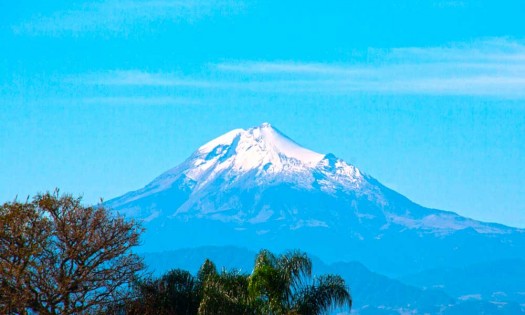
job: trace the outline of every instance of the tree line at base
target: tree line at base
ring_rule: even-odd
[[[350,307],[352,301],[343,279],[336,275],[327,275],[311,278],[311,260],[304,253],[293,251],[277,256],[266,250],[262,250],[256,255],[254,268],[251,274],[243,274],[238,271],[223,270],[219,273],[213,262],[206,260],[195,277],[187,271],[178,269],[170,271],[159,278],[141,280],[134,285],[132,302],[115,307],[125,314],[225,314],[233,315],[250,314],[324,314],[337,307]]]
[[[86,207],[81,204],[81,199],[55,192],[35,196],[32,201],[6,203],[0,206],[0,313],[5,314],[78,314],[167,315],[198,314],[209,315],[230,314],[290,314],[324,314],[338,307],[351,308],[352,299],[343,279],[337,275],[325,275],[312,277],[312,263],[306,254],[299,251],[291,251],[278,256],[264,249],[256,255],[253,271],[248,275],[235,270],[218,270],[212,261],[206,259],[196,276],[182,269],[174,269],[158,278],[141,275],[144,266],[140,257],[130,250],[138,245],[139,237],[143,230],[138,223],[115,214],[102,206]]]

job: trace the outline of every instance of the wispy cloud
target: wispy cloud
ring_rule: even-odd
[[[308,85],[314,86],[315,90],[323,90],[340,93],[354,91],[413,94],[478,95],[482,96],[525,97],[525,45],[519,42],[502,39],[494,39],[476,43],[451,45],[447,47],[413,47],[384,50],[369,50],[367,61],[348,64],[334,64],[283,62],[249,62],[225,63],[216,65],[218,70],[260,80],[268,77],[294,79],[298,82],[307,79]]]
[[[192,23],[207,16],[215,14],[227,15],[236,13],[244,8],[243,1],[225,0],[102,0],[104,1],[87,2],[72,9],[55,12],[49,15],[43,15],[35,16],[20,24],[12,26],[12,30],[16,33],[35,35],[53,35],[72,34],[77,35],[85,32],[124,33],[128,32],[135,27],[141,27],[146,23],[163,21]]]
[[[503,38],[494,38],[476,42],[466,43],[458,43],[443,47],[407,47],[392,49],[388,55],[389,60],[402,59],[409,59],[423,61],[464,61],[472,63],[483,62],[502,62],[525,61],[525,43],[522,41],[511,40]]]
[[[335,64],[311,63],[289,62],[282,61],[272,62],[265,61],[261,62],[245,61],[246,62],[228,63],[220,63],[213,66],[218,70],[226,72],[235,72],[247,74],[273,74],[277,73],[286,74],[296,74],[307,75],[311,74],[318,75],[335,75],[360,74],[367,71],[366,67],[356,65],[352,67],[342,64],[337,65]]]
[[[132,106],[148,107],[153,106],[187,106],[200,105],[202,104],[201,100],[191,97],[163,95],[165,96],[147,95],[121,96],[122,95],[96,96],[61,96],[43,97],[35,99],[17,98],[3,99],[7,106],[21,103],[32,106],[103,106],[127,107]]]
[[[201,103],[193,98],[183,97],[161,96],[147,96],[149,97],[141,96],[108,96],[106,97],[94,97],[82,98],[76,101],[80,104],[91,105],[111,105],[118,106],[141,105],[155,106],[156,105],[197,105]],[[68,104],[71,104],[71,101],[68,101]]]
[[[208,65],[206,70],[197,75],[159,72],[146,72],[138,70],[112,71],[75,77],[75,79],[85,84],[112,86],[150,86],[197,89],[222,89],[277,93],[310,93],[341,94],[358,92],[402,94],[459,95],[504,97],[509,98],[525,98],[525,45],[519,42],[499,39],[469,44],[461,44],[444,47],[414,47],[385,50],[370,50],[367,60],[350,63],[308,63],[293,61],[245,61],[221,63]]]
[[[147,86],[170,87],[185,87],[204,88],[216,86],[216,83],[210,81],[184,77],[173,73],[151,72],[146,72],[138,70],[116,70],[100,73],[94,73],[90,74],[69,76],[65,78],[65,81],[71,83],[91,85],[120,86]]]

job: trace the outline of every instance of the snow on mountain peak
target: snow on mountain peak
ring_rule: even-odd
[[[209,153],[214,149],[219,146],[223,145],[224,146],[232,144],[234,139],[241,133],[246,131],[243,129],[235,129],[222,135],[212,140],[200,147],[197,151],[203,153]]]
[[[192,208],[215,209],[212,205],[201,204],[207,197],[231,191],[249,191],[254,188],[258,190],[270,187],[289,187],[293,189],[307,191],[318,190],[330,195],[350,193],[357,195],[367,195],[369,199],[383,203],[380,188],[370,184],[368,176],[364,175],[354,166],[331,154],[323,155],[302,147],[268,123],[264,123],[259,126],[247,129],[235,129],[220,136],[198,148],[186,161],[160,175],[142,189],[132,192],[113,202],[114,207],[160,193],[165,194],[171,191],[180,191],[187,195],[188,200],[178,207],[175,213],[184,213]],[[228,207],[230,203],[222,200],[221,207]]]
[[[236,185],[242,181],[244,186],[260,185],[283,182],[289,183],[295,186],[310,189],[314,186],[320,187],[324,190],[332,192],[339,189],[359,189],[362,185],[364,179],[359,170],[330,154],[326,156],[302,147],[270,124],[265,122],[259,126],[247,129],[236,129],[226,133],[200,147],[182,164],[166,172],[158,177],[145,188],[148,194],[168,188],[181,179],[194,193],[206,187],[220,183],[222,189]]]
[[[237,155],[237,162],[242,162],[241,164],[235,163],[240,169],[246,169],[260,166],[260,162],[264,161],[266,166],[269,163],[280,165],[283,159],[294,159],[305,165],[314,166],[321,161],[324,157],[323,155],[302,147],[268,123],[264,123],[259,126],[248,129],[235,129],[211,141],[200,147],[197,152],[207,155],[208,159],[214,155],[221,155],[226,147],[230,150],[235,150],[231,154]]]
[[[252,135],[257,142],[264,142],[264,144],[267,148],[285,156],[296,159],[308,165],[315,165],[323,159],[324,155],[314,152],[299,145],[268,123],[264,123],[257,127],[251,128],[246,131],[251,137]]]

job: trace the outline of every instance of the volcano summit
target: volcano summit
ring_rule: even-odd
[[[463,217],[453,212],[425,208],[383,185],[377,180],[332,154],[320,154],[302,147],[269,124],[265,123],[255,128],[233,130],[201,146],[182,164],[160,175],[145,187],[109,201],[105,204],[129,217],[143,221],[146,228],[143,250],[152,252],[207,245],[223,246],[232,245],[253,249],[266,248],[277,251],[292,248],[299,248],[329,261],[357,260],[376,271],[395,276],[441,267],[459,267],[474,263],[511,258],[525,258],[525,230],[490,223],[486,223]]]

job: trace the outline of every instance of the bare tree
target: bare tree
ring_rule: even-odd
[[[137,223],[112,214],[103,207],[86,207],[81,205],[81,198],[74,198],[69,195],[60,195],[56,192],[36,196],[32,201],[6,203],[0,207],[0,309],[6,309],[9,314],[25,314],[32,311],[41,314],[85,314],[104,310],[106,306],[123,298],[129,285],[138,271],[144,268],[141,259],[130,251],[137,244],[142,230]]]

